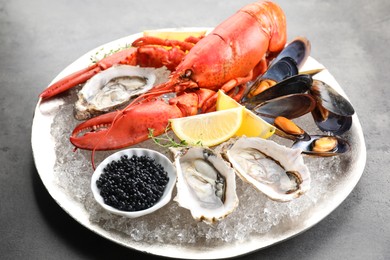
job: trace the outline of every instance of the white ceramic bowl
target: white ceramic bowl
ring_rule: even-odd
[[[93,195],[95,199],[103,208],[112,213],[123,216],[131,218],[136,218],[153,212],[167,204],[171,200],[172,192],[176,182],[176,171],[172,163],[167,157],[160,153],[153,150],[146,149],[140,148],[131,148],[129,149],[123,150],[115,153],[109,156],[102,162],[99,165],[94,172],[92,176],[91,183],[91,187]],[[100,189],[97,187],[96,182],[99,178],[102,173],[104,168],[111,162],[115,160],[119,160],[123,155],[127,155],[130,159],[134,155],[138,156],[142,156],[144,155],[149,157],[155,159],[156,163],[161,164],[165,171],[167,172],[169,179],[162,196],[156,204],[149,208],[144,210],[136,211],[123,211],[110,206],[104,203],[103,197],[100,194]]]

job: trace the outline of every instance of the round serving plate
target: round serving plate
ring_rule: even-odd
[[[329,188],[324,199],[319,200],[299,217],[299,221],[293,220],[282,228],[272,229],[264,234],[256,234],[246,237],[243,241],[239,241],[209,244],[205,241],[193,244],[169,244],[140,242],[132,239],[127,235],[119,231],[107,230],[97,223],[90,220],[90,214],[84,204],[74,198],[59,185],[54,173],[54,168],[61,158],[56,157],[56,145],[58,141],[52,134],[54,117],[61,112],[60,107],[65,101],[60,98],[54,98],[43,102],[39,101],[36,107],[32,127],[32,147],[36,167],[42,181],[51,196],[66,212],[82,225],[105,238],[129,248],[156,255],[176,258],[199,259],[213,259],[228,258],[241,255],[264,248],[297,235],[312,227],[323,219],[342,203],[345,198],[350,194],[362,175],[366,161],[366,149],[362,129],[357,115],[353,115],[353,124],[348,133],[348,140],[352,146],[348,157],[341,157],[340,166],[344,172],[337,177]],[[86,67],[91,64],[91,56],[103,50],[112,50],[130,43],[143,34],[138,33],[110,42],[90,51],[71,64],[55,77],[52,83],[73,72]],[[346,97],[345,93],[331,74],[326,70],[318,74],[318,78],[326,82]],[[180,28],[178,29],[163,29],[166,30],[198,30],[211,28]],[[308,63],[317,63],[315,59],[309,57]],[[89,189],[88,184],[84,189]]]

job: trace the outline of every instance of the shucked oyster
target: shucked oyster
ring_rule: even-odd
[[[192,147],[177,152],[175,156],[175,165],[177,169],[177,195],[174,200],[178,202],[180,206],[189,209],[194,219],[205,222],[210,224],[224,218],[229,214],[233,212],[238,205],[238,198],[236,192],[235,172],[221,157],[216,155],[212,150],[199,147]]]
[[[300,149],[292,149],[278,144],[272,141],[259,138],[246,138],[244,137],[237,140],[232,146],[227,149],[226,154],[228,159],[241,178],[245,181],[251,184],[257,189],[262,192],[270,198],[279,201],[288,201],[300,196],[310,188],[310,173],[302,158]]]
[[[166,81],[168,78],[169,72],[165,67],[160,69],[150,68],[142,68],[134,66],[124,65],[119,65],[112,67],[97,74],[88,81],[78,93],[78,100],[75,104],[75,117],[79,120],[83,120],[91,118],[92,116],[107,112],[125,104],[132,98],[148,91],[156,84]]]

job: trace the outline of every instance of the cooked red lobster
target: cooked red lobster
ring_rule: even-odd
[[[243,95],[246,83],[266,70],[268,62],[282,50],[286,43],[286,21],[284,13],[277,4],[267,1],[259,1],[246,6],[216,27],[212,32],[198,41],[192,39],[184,42],[158,40],[153,38],[143,38],[136,40],[134,44],[138,47],[122,51],[111,56],[94,65],[73,74],[55,83],[41,94],[42,99],[48,98],[86,81],[95,74],[115,64],[123,64],[147,66],[160,66],[168,64],[158,59],[148,60],[141,53],[153,53],[149,57],[163,57],[170,62],[172,72],[167,82],[157,86],[148,92],[138,97],[123,110],[102,115],[82,123],[75,128],[70,138],[71,142],[78,148],[93,150],[108,150],[122,148],[136,144],[147,139],[150,129],[154,129],[154,135],[161,135],[166,129],[169,119],[188,116],[215,109],[216,97],[216,92],[220,89],[239,100]],[[154,47],[148,47],[151,44],[169,45],[179,47],[174,49],[175,53]],[[176,93],[175,97],[166,102],[160,99],[160,95],[171,92]]]

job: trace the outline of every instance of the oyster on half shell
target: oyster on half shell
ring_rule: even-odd
[[[271,199],[278,201],[289,201],[300,196],[310,188],[311,177],[308,169],[303,160],[300,149],[292,149],[278,144],[273,141],[259,138],[249,138],[243,137],[236,140],[234,144],[229,146],[225,151],[226,156],[240,177],[245,181],[253,185],[258,190],[262,192]]]
[[[135,66],[125,65],[118,65],[112,67],[97,74],[87,81],[80,91],[78,93],[78,99],[75,105],[75,118],[79,120],[83,120],[91,118],[93,116],[108,112],[126,104],[134,97],[144,93],[151,89],[156,84],[166,81],[168,78],[169,72],[165,67],[157,69],[153,68],[143,68]]]
[[[177,169],[177,195],[174,200],[178,202],[181,207],[189,209],[194,219],[199,221],[203,221],[209,224],[213,223],[224,218],[235,210],[238,205],[238,198],[236,192],[235,172],[219,155],[215,154],[212,150],[200,147],[193,147],[180,150],[174,150],[175,156],[175,165]]]

